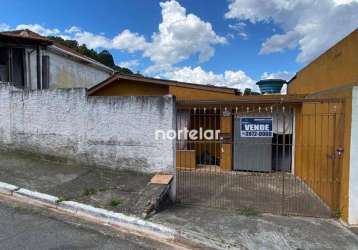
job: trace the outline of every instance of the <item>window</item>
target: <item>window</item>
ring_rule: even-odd
[[[50,67],[49,56],[45,55],[43,56],[42,57],[42,89],[47,89],[49,88],[50,76]]]

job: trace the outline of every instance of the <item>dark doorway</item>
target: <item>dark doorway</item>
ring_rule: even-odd
[[[23,89],[25,86],[25,63],[24,59],[25,53],[24,49],[20,48],[8,48],[2,47],[0,50],[0,81],[13,83],[17,88]]]

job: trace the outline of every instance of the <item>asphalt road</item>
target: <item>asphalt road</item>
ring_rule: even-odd
[[[13,250],[20,249],[34,249],[38,250],[43,249],[132,249],[169,249],[156,242],[145,240],[143,238],[126,235],[110,230],[105,227],[91,224],[84,224],[84,222],[73,218],[55,214],[51,214],[51,212],[35,209],[25,205],[1,200],[0,203],[0,249],[4,250],[9,249]]]

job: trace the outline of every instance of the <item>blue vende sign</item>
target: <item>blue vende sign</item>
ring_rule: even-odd
[[[241,130],[240,135],[242,137],[255,137],[253,138],[262,137],[273,137],[272,126],[272,117],[241,117],[240,120],[240,126]]]

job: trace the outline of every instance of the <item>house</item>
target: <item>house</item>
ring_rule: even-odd
[[[96,61],[73,50],[29,30],[17,30],[15,31],[0,32],[0,81],[13,83],[17,87],[23,89],[74,88],[72,87],[90,87],[107,78],[113,74],[114,70]]]
[[[342,122],[339,126],[340,133],[334,138],[328,127],[325,128],[322,135],[315,136],[316,141],[325,140],[328,136],[332,142],[340,143],[343,156],[337,170],[338,180],[340,183],[339,190],[335,190],[343,220],[350,224],[358,224],[358,160],[357,156],[358,148],[357,138],[358,120],[358,86],[358,28],[354,31],[322,54],[301,70],[296,75],[289,83],[287,92],[289,95],[302,94],[307,98],[316,99],[330,98],[341,99],[343,103],[342,107],[338,106],[334,107],[342,113]],[[314,114],[316,118],[318,114],[317,110],[322,110],[325,114],[329,106],[322,104],[318,105],[315,110],[310,104],[305,104],[296,112],[299,114]],[[307,175],[307,171],[303,171],[301,175]],[[324,164],[316,164],[319,167]],[[319,168],[314,170],[319,172]],[[312,157],[312,154],[306,157]],[[303,126],[308,126],[304,123]]]
[[[157,96],[170,94],[176,96],[177,100],[187,100],[210,99],[218,99],[216,98],[227,99],[234,98],[240,93],[237,89],[225,87],[220,87],[212,85],[205,85],[189,83],[145,77],[134,75],[126,75],[118,73],[88,89],[88,94],[91,96]]]
[[[88,90],[89,95],[104,96],[172,95],[176,97],[176,116],[177,132],[184,129],[195,130],[220,130],[220,136],[211,140],[205,139],[177,138],[176,149],[176,163],[178,183],[178,196],[182,203],[225,208],[230,207],[248,209],[256,209],[263,212],[311,216],[339,216],[348,224],[358,224],[358,190],[355,184],[358,180],[358,160],[353,152],[357,150],[358,126],[358,46],[358,29],[349,35],[300,71],[288,83],[288,95],[273,94],[254,96],[243,96],[235,89],[210,85],[202,85],[142,77],[116,74]],[[260,85],[267,83],[260,81]]]

